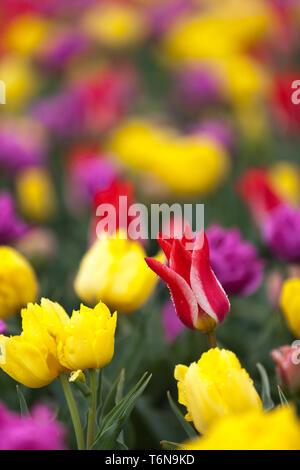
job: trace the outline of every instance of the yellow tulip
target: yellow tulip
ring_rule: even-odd
[[[237,414],[248,410],[252,408],[257,409],[261,409],[261,401],[247,372],[241,366],[237,358],[233,352],[222,349],[215,348],[210,350],[202,355],[199,361],[192,363],[189,367],[182,365],[177,365],[175,369],[175,377],[178,381],[178,401],[186,407],[188,412],[184,419],[193,422],[197,430],[201,433],[205,433],[210,426],[221,416],[229,414]]]
[[[258,410],[252,410],[246,413],[239,415],[233,415],[221,418],[216,423],[209,431],[207,435],[185,443],[181,447],[182,450],[300,450],[300,424],[297,418],[295,411],[292,407],[285,406],[266,413],[259,412]]]
[[[115,5],[106,4],[102,5],[97,5],[89,9],[83,18],[82,25],[86,34],[99,41],[103,45],[114,48],[124,48],[135,44],[139,42],[145,37],[146,29],[146,24],[142,12],[129,5]]]
[[[300,198],[300,168],[296,165],[290,162],[280,161],[272,167],[269,171],[270,178],[273,185],[278,193],[289,203],[296,206],[299,204]]]
[[[296,278],[294,279],[289,279],[285,282],[283,286],[281,295],[280,304],[284,314],[285,318],[290,329],[294,334],[298,338],[300,338],[300,279]]]
[[[0,249],[0,318],[4,319],[19,312],[22,307],[26,306],[27,303],[35,301],[38,293],[38,283],[33,269],[24,257],[11,247],[1,246]]]
[[[14,109],[20,108],[27,103],[37,90],[37,78],[33,68],[29,61],[22,57],[16,55],[10,54],[0,58],[0,79],[4,82],[6,90],[6,107]]]
[[[23,331],[20,336],[14,336],[10,337],[0,336],[0,346],[2,354],[0,357],[0,367],[15,380],[31,388],[37,388],[45,386],[54,380],[64,369],[58,361],[56,337],[60,334],[64,322],[68,319],[67,315],[59,305],[49,301],[50,300],[42,299],[41,306],[30,303],[27,307],[21,311]]]
[[[4,43],[9,49],[22,54],[29,54],[35,51],[38,46],[45,40],[49,26],[43,18],[35,15],[28,14],[28,15],[17,16],[9,25],[4,34]]]
[[[28,219],[40,222],[51,219],[56,209],[56,196],[52,181],[48,172],[44,169],[36,167],[31,167],[19,173],[16,179],[16,192],[20,209],[24,216]]]
[[[117,318],[116,311],[111,317],[110,310],[100,301],[93,310],[81,304],[79,311],[73,311],[72,317],[68,321],[59,340],[58,347],[58,355],[60,363],[66,368],[71,370],[96,369],[102,368],[111,361],[114,351],[114,340]]]
[[[100,299],[106,304],[122,313],[130,312],[135,310],[145,303],[154,289],[157,277],[147,266],[144,259],[147,254],[138,242],[119,237],[117,233],[115,237],[104,236],[99,239],[97,239],[82,259],[75,281],[74,286],[76,292],[80,299],[91,305],[95,305]],[[157,259],[163,261],[164,257],[161,253]]]
[[[225,177],[229,168],[229,159],[225,150],[213,140],[207,137],[199,136],[181,136],[174,129],[162,128],[150,122],[137,119],[130,119],[122,124],[111,137],[109,144],[109,150],[134,170],[142,171],[154,176],[169,190],[177,194],[186,195],[211,192]]]

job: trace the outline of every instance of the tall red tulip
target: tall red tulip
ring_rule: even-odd
[[[226,294],[220,283],[216,277],[210,265],[208,241],[204,231],[200,232],[194,241],[192,235],[191,228],[187,226],[184,236],[180,239],[173,238],[165,239],[162,234],[158,234],[158,242],[166,255],[169,262],[167,266],[152,258],[146,258],[147,265],[166,282],[171,294],[177,314],[181,320],[187,327],[205,332],[211,332],[218,324],[222,322],[227,315],[230,309],[230,304]]]

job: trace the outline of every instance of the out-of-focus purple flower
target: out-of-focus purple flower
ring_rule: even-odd
[[[181,332],[185,327],[177,315],[175,308],[172,302],[168,301],[163,307],[162,316],[162,323],[164,331],[165,337],[167,343],[173,343]]]
[[[5,335],[7,330],[6,325],[6,323],[2,320],[0,318],[0,335]]]
[[[83,105],[81,97],[75,90],[65,91],[54,96],[43,98],[37,103],[35,105],[32,110],[34,116],[38,119],[52,132],[59,137],[62,137],[76,135],[81,132],[83,125]]]
[[[271,212],[263,228],[263,236],[265,241],[274,254],[285,261],[292,262],[300,262],[300,208],[295,209],[285,204],[282,204]]]
[[[216,141],[229,150],[234,146],[234,135],[233,131],[228,124],[224,122],[216,120],[207,120],[201,123],[193,125],[189,128],[189,132],[193,134],[200,134],[216,140]]]
[[[14,201],[11,195],[6,191],[2,191],[0,194],[0,244],[7,244],[13,242],[17,240],[25,234],[29,227],[23,221],[19,219],[15,211],[15,206]]]
[[[39,125],[28,120],[28,122],[17,122],[1,123],[0,134],[0,166],[1,170],[6,171],[13,174],[18,171],[30,166],[36,166],[41,164],[45,161],[46,149],[45,140]]]
[[[62,425],[53,419],[53,414],[48,407],[41,405],[35,406],[31,411],[30,415],[26,416],[21,416],[6,409],[3,404],[0,404],[0,450],[64,450],[65,446],[64,441],[65,431]]]
[[[88,44],[88,40],[83,35],[78,32],[74,31],[67,31],[55,38],[51,44],[47,46],[46,50],[42,54],[41,62],[46,66],[50,68],[56,69],[65,66],[68,61],[72,60],[76,56],[86,50]]]
[[[179,72],[177,78],[176,93],[177,97],[184,105],[192,108],[197,107],[204,102],[211,102],[220,99],[220,91],[221,89],[218,77],[209,69],[202,67],[192,67],[192,66],[184,69]]]
[[[68,176],[67,189],[67,197],[74,208],[80,206],[86,206],[91,204],[96,193],[100,191],[107,190],[117,178],[118,173],[114,165],[106,158],[101,156],[97,151],[87,147],[76,147],[71,154],[68,163],[68,168],[67,172]]]
[[[206,232],[209,243],[210,251],[210,257],[211,265],[217,277],[224,288],[228,295],[250,295],[256,290],[262,281],[264,262],[258,257],[256,249],[251,243],[242,239],[239,229],[224,229],[217,225],[212,225]]]
[[[154,36],[164,33],[167,29],[171,27],[172,23],[177,20],[177,18],[191,9],[191,3],[186,0],[169,0],[162,2],[157,2],[153,5],[150,5],[148,14],[152,32]]]

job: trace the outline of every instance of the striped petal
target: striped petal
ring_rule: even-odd
[[[205,312],[218,323],[222,322],[230,310],[230,304],[227,296],[224,290],[210,266],[208,241],[204,231],[203,231],[198,234],[192,256],[192,262],[190,278],[190,283],[194,294],[201,309]]]

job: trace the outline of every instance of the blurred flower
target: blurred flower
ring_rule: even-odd
[[[65,450],[65,444],[64,444],[65,430],[60,422],[55,420],[53,412],[46,406],[42,405],[37,405],[32,408],[29,415],[21,416],[7,410],[3,404],[0,404],[0,450]]]
[[[299,133],[300,125],[300,107],[293,102],[292,96],[295,91],[292,86],[292,85],[295,80],[299,80],[299,71],[295,70],[289,70],[275,77],[273,87],[273,105],[278,123],[278,130],[282,130],[297,134]]]
[[[25,55],[34,53],[40,44],[47,38],[47,34],[50,33],[49,28],[49,23],[42,16],[38,16],[34,14],[27,13],[27,14],[16,16],[8,25],[4,32],[4,46],[8,48],[11,51]]]
[[[191,6],[190,2],[186,0],[167,0],[162,2],[158,1],[154,2],[149,2],[150,4],[147,10],[148,17],[151,27],[152,34],[155,36],[160,35],[168,30],[173,23],[185,13],[190,10]]]
[[[108,188],[102,190],[97,192],[94,197],[94,206],[96,213],[92,226],[92,233],[91,240],[94,241],[96,237],[100,238],[103,232],[113,235],[116,231],[120,229],[124,230],[129,238],[128,228],[134,217],[134,216],[129,215],[128,210],[131,205],[135,203],[134,188],[132,182],[115,179]],[[114,209],[111,213],[106,213],[106,209],[109,206]],[[103,210],[100,214],[97,209],[102,206]]]
[[[7,329],[6,324],[3,320],[0,319],[0,335],[4,335],[5,334]]]
[[[11,195],[6,191],[2,191],[0,194],[0,244],[8,244],[17,240],[23,236],[26,232],[28,228],[24,222],[20,220],[15,211],[15,206],[14,201]]]
[[[16,313],[29,302],[35,301],[38,293],[38,284],[33,270],[25,258],[12,248],[4,246],[0,247],[0,318],[5,318]]]
[[[209,433],[210,426],[214,424],[219,417],[230,414],[238,415],[252,409],[260,410],[262,407],[261,401],[247,372],[241,366],[237,358],[233,352],[222,349],[215,348],[210,350],[202,355],[199,361],[192,363],[189,367],[182,365],[177,365],[175,369],[175,379],[178,380],[178,399],[179,403],[187,407],[188,413],[184,418],[188,421],[192,421],[199,433]]]
[[[45,135],[42,126],[36,121],[26,118],[10,120],[6,118],[5,120],[1,120],[0,137],[0,169],[6,171],[14,175],[18,171],[30,166],[39,165],[44,162],[46,154],[46,144]]]
[[[277,193],[275,188],[272,185],[268,173],[264,170],[257,168],[252,168],[254,169],[247,170],[238,181],[237,188],[238,192],[248,207],[254,220],[261,229],[273,210],[283,204],[283,201]]]
[[[275,255],[284,260],[290,262],[300,262],[300,209],[295,209],[284,204],[273,210],[264,225],[263,230],[263,237],[266,243]]]
[[[136,8],[128,3],[116,3],[112,4],[108,2],[104,4],[93,6],[84,14],[82,21],[82,26],[85,33],[93,39],[98,41],[103,46],[122,49],[136,44],[142,41],[147,31],[147,25],[143,16],[142,10]]]
[[[73,311],[72,316],[67,322],[59,339],[58,348],[58,355],[60,363],[66,368],[70,370],[98,369],[103,367],[111,361],[114,351],[114,340],[117,318],[116,312],[111,316],[109,309],[100,301],[93,310],[81,304],[79,311]]]
[[[47,385],[55,379],[63,370],[57,356],[57,348],[56,339],[64,325],[68,320],[68,316],[60,306],[43,298],[40,305],[30,303],[21,311],[22,321],[22,332],[20,336],[0,336],[0,341],[4,355],[4,359],[0,363],[0,367],[15,380],[31,388],[39,388]]]
[[[24,58],[23,57],[11,54],[6,54],[0,58],[0,76],[6,87],[6,107],[10,109],[18,109],[27,103],[37,90],[38,80],[31,63]]]
[[[281,307],[288,325],[290,329],[298,339],[300,336],[300,279],[288,279],[284,284],[282,290],[280,302]]]
[[[54,258],[57,252],[58,245],[57,238],[54,232],[49,229],[41,227],[33,227],[28,230],[25,235],[24,235],[14,244],[15,248],[34,264],[46,260],[48,261]]]
[[[162,323],[164,331],[166,341],[169,343],[173,343],[184,328],[183,324],[177,315],[175,308],[172,302],[168,301],[164,306],[162,312]]]
[[[188,107],[190,109],[199,109],[199,106],[205,103],[219,101],[221,97],[221,92],[220,77],[210,69],[203,66],[190,66],[182,69],[181,68],[177,76],[175,89],[176,97],[184,108]]]
[[[235,139],[233,131],[227,123],[223,121],[214,119],[207,119],[198,124],[195,124],[189,128],[189,133],[194,134],[206,135],[208,137],[214,139],[225,148],[228,150],[230,150],[234,147]]]
[[[170,291],[172,299],[174,303],[177,314],[181,320],[187,327],[205,332],[209,332],[225,319],[230,309],[230,304],[225,292],[210,266],[209,245],[204,231],[200,232],[197,237],[195,243],[188,224],[186,231],[181,240],[177,238],[164,238],[162,234],[158,234],[158,242],[165,253],[169,262],[169,267],[152,258],[146,258],[147,265],[165,281]]]
[[[117,171],[112,162],[95,149],[90,146],[76,146],[71,152],[67,161],[67,185],[66,196],[69,206],[74,212],[78,212],[82,208],[90,207],[96,193],[107,190],[110,187],[117,176]]]
[[[279,407],[265,414],[254,409],[250,412],[238,415],[233,415],[220,419],[205,437],[189,441],[182,445],[180,449],[187,450],[287,450],[299,450],[300,446],[300,426],[294,408],[287,406]]]
[[[19,172],[16,178],[16,192],[19,206],[22,213],[27,219],[42,222],[52,218],[56,209],[56,195],[52,180],[47,170],[40,167],[30,167],[20,172]]]
[[[123,162],[127,164],[133,171],[138,170],[142,177],[146,173],[155,177],[166,186],[168,190],[181,195],[186,195],[211,192],[227,175],[229,164],[229,158],[224,148],[213,139],[206,136],[190,135],[181,136],[174,130],[138,119],[130,119],[114,132],[110,140],[108,148]]]
[[[39,59],[42,65],[53,70],[60,69],[64,67],[81,54],[87,51],[89,44],[89,42],[85,36],[78,31],[71,29],[61,29],[57,28],[54,32],[53,37],[51,37],[51,41],[44,44],[39,53]]]
[[[255,246],[248,242],[242,239],[240,231],[236,228],[230,229],[224,229],[217,225],[213,225],[206,230],[210,251],[210,261],[213,270],[228,295],[250,295],[258,289],[263,277],[263,262],[258,256]]]
[[[288,346],[283,346],[277,349],[273,349],[271,352],[271,355],[276,365],[277,379],[278,377],[279,384],[285,388],[288,388],[291,392],[295,392],[299,388],[300,382],[300,363],[299,358],[300,350],[300,346],[296,347]]]
[[[156,276],[147,267],[144,260],[146,254],[141,245],[137,242],[126,239],[126,232],[121,230],[111,237],[103,234],[103,236],[94,243],[82,259],[74,284],[75,291],[80,299],[91,305],[96,305],[100,299],[108,305],[116,309],[121,313],[126,313],[131,312],[141,307],[148,299],[154,288],[156,281]],[[163,255],[159,254],[157,258],[163,261]]]
[[[300,201],[300,168],[296,165],[290,162],[285,161],[281,161],[271,167],[269,171],[269,175],[271,183],[281,197],[288,203],[293,205],[297,205]]]
[[[279,304],[280,298],[283,282],[284,281],[283,276],[279,270],[272,270],[268,276],[267,275],[266,284],[266,289],[267,297],[269,302],[273,307],[277,307]]]
[[[102,67],[92,74],[79,79],[65,90],[54,95],[41,98],[35,104],[32,109],[33,115],[39,120],[53,133],[58,137],[71,137],[84,135],[87,133],[97,133],[106,131],[118,121],[128,109],[132,99],[136,85],[136,75],[132,67],[123,66],[121,65],[115,69],[107,67]]]

